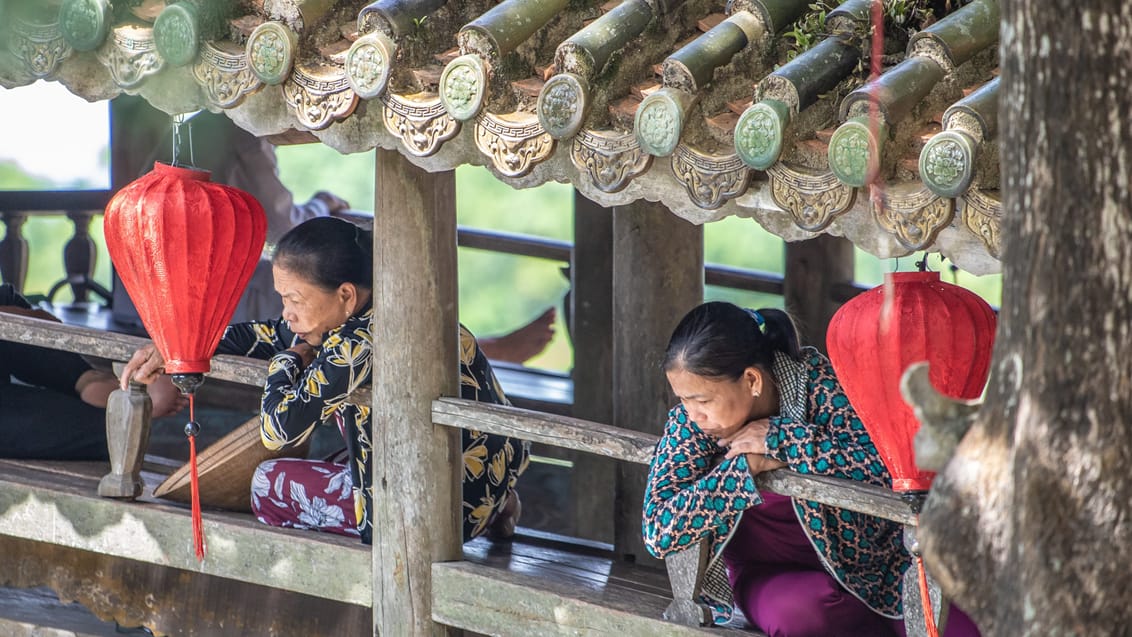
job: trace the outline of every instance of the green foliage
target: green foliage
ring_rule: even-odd
[[[794,24],[792,29],[784,32],[783,37],[791,39],[791,43],[786,53],[786,61],[791,60],[814,46],[826,35],[825,26],[825,21],[829,11],[836,7],[837,3],[827,0],[818,0],[820,1],[809,4],[808,9]]]

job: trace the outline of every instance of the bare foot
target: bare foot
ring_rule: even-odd
[[[503,508],[497,512],[494,518],[489,525],[488,534],[491,539],[500,540],[512,538],[515,534],[517,523],[521,515],[522,507],[518,494],[513,490],[509,490]]]
[[[508,334],[493,338],[489,337],[479,339],[480,348],[489,359],[521,364],[542,352],[550,342],[554,334],[554,323],[556,319],[556,308],[552,306],[548,308],[540,315],[529,323]]]
[[[148,385],[148,392],[153,403],[152,418],[159,418],[177,413],[187,407],[189,401],[173,384],[169,376],[162,374],[153,382]]]
[[[86,403],[99,408],[105,408],[110,394],[118,388],[118,380],[111,371],[96,369],[91,369],[81,374],[75,385],[75,393]]]

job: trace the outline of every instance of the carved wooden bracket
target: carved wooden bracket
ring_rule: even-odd
[[[940,230],[950,224],[954,216],[954,200],[940,197],[920,183],[915,183],[910,188],[903,185],[890,185],[879,192],[875,190],[870,200],[870,208],[875,219],[881,228],[893,235],[901,245],[911,251],[924,249],[933,243]]]
[[[770,178],[770,193],[774,202],[793,216],[796,225],[804,230],[815,232],[823,230],[838,216],[850,210],[856,198],[856,189],[841,183],[832,172],[820,172],[802,168],[794,168],[783,162],[778,162],[769,168],[767,172]]]
[[[164,62],[157,51],[151,28],[133,25],[123,25],[114,28],[112,35],[97,52],[98,59],[109,71],[113,80],[118,86],[128,89],[137,87],[149,77],[161,71],[164,66]]]
[[[974,233],[981,238],[992,257],[999,258],[1001,247],[1000,232],[1002,209],[1001,201],[996,197],[988,192],[980,190],[977,186],[972,186],[961,198],[964,204],[962,219],[965,226]]]
[[[209,41],[202,44],[199,57],[193,66],[193,75],[201,85],[209,101],[222,108],[231,108],[242,102],[244,97],[262,87],[263,83],[250,69],[244,48],[226,41],[213,42]]]
[[[725,155],[711,155],[700,152],[681,143],[672,156],[671,165],[673,173],[679,182],[683,185],[691,200],[700,208],[711,210],[719,208],[728,200],[741,194],[747,189],[751,175],[750,170],[737,154]]]
[[[304,67],[296,64],[292,73],[283,86],[283,92],[288,105],[294,109],[296,117],[301,125],[310,130],[322,130],[334,122],[345,118],[353,112],[359,101],[341,68],[326,66]]]
[[[578,169],[587,173],[597,188],[603,192],[614,193],[623,190],[632,179],[648,170],[652,162],[653,156],[643,152],[638,143],[634,134],[583,129],[572,141],[571,160]]]
[[[547,133],[535,115],[524,113],[514,113],[499,115],[485,112],[475,120],[475,142],[478,149],[491,160],[494,167],[503,175],[509,177],[517,177],[527,174],[534,166],[548,158],[552,153],[555,143],[554,139]]]
[[[409,96],[404,96],[386,92],[381,98],[383,109],[383,121],[386,129],[392,134],[400,138],[403,145],[409,153],[419,157],[426,157],[436,153],[444,142],[453,137],[459,132],[461,124],[450,116],[437,96],[430,94],[420,94]]]

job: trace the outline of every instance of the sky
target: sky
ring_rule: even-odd
[[[109,102],[90,103],[72,94],[61,83],[41,81],[14,89],[0,88],[0,162],[14,160],[27,172],[48,179],[60,187],[109,188],[109,176],[106,151],[109,136]],[[0,190],[8,187],[0,182]]]

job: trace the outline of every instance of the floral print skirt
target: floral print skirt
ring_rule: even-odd
[[[359,535],[356,519],[353,485],[349,465],[332,462],[298,459],[277,459],[260,463],[253,476],[251,501],[253,513],[260,522],[274,526],[317,530],[355,537]]]

